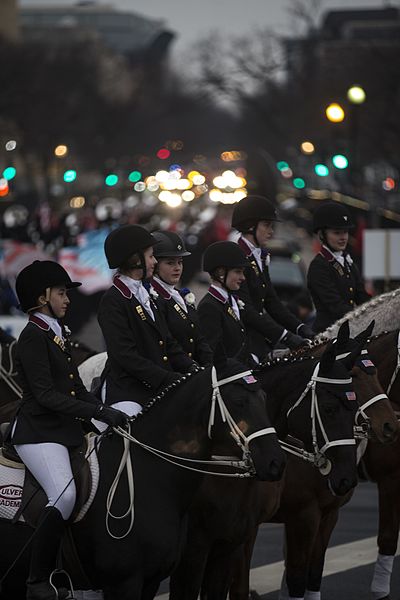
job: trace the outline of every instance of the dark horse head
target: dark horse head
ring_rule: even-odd
[[[232,428],[224,419],[222,411],[218,411],[218,417],[215,421],[210,433],[213,443],[213,454],[221,454],[220,449],[230,447],[237,454],[241,449],[241,443],[248,449],[258,479],[266,481],[276,481],[281,479],[286,462],[284,453],[279,444],[276,433],[272,425],[266,410],[265,395],[261,388],[260,384],[249,370],[241,364],[229,359],[222,365],[217,364],[216,376],[221,385],[214,385],[214,394],[218,394],[217,388],[235,424]],[[235,439],[237,447],[231,442]],[[237,437],[233,430],[237,429]]]
[[[326,476],[331,492],[342,497],[357,484],[356,469],[356,447],[354,437],[354,420],[358,407],[352,381],[351,372],[367,340],[370,330],[365,330],[354,344],[352,351],[340,357],[349,340],[349,329],[346,322],[339,331],[337,340],[329,343],[325,349],[319,361],[315,363],[314,370],[308,386],[308,392],[300,402],[288,411],[288,426],[290,433],[305,442],[307,448],[317,456],[321,473]]]
[[[399,433],[399,427],[397,418],[388,398],[381,385],[377,370],[369,355],[368,344],[365,343],[362,353],[358,356],[351,371],[355,391],[357,395],[358,408],[355,419],[356,427],[366,423],[369,429],[369,436],[383,444],[389,444],[395,442]],[[366,341],[365,337],[370,338],[375,323],[373,320],[366,330],[358,335],[354,339],[350,338],[340,347],[341,342],[338,338],[338,351],[339,355],[349,354],[356,349],[359,344]]]

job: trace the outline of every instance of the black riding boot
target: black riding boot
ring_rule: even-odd
[[[32,542],[31,560],[29,578],[27,582],[27,600],[56,600],[56,594],[52,586],[50,585],[49,578],[52,572],[56,567],[57,556],[65,526],[65,522],[59,510],[53,507],[46,507],[43,512],[39,520],[36,533]],[[58,598],[64,600],[68,595],[68,591],[60,588]]]

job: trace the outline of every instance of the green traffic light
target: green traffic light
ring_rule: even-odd
[[[329,170],[327,166],[323,164],[316,164],[314,168],[315,173],[319,176],[324,177],[328,175],[329,175]]]
[[[277,168],[279,171],[283,171],[289,168],[289,164],[287,162],[283,161],[280,161],[276,163]]]
[[[77,177],[77,172],[74,170],[71,169],[64,172],[63,178],[65,182],[70,183],[74,181]]]
[[[16,169],[13,167],[7,167],[3,172],[3,177],[8,181],[13,179],[16,175]]]
[[[105,180],[105,184],[110,187],[116,185],[118,182],[119,177],[115,174],[110,174],[106,176]]]
[[[332,156],[332,162],[334,166],[338,169],[346,169],[348,166],[348,160],[346,156],[339,154]]]
[[[137,171],[132,171],[128,176],[128,180],[133,183],[139,182],[142,176],[141,172]]]
[[[304,179],[298,177],[293,180],[293,186],[297,189],[304,189],[306,185]]]

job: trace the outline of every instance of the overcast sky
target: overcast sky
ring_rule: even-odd
[[[116,7],[133,11],[154,18],[163,19],[167,27],[177,34],[176,48],[181,49],[190,45],[192,41],[205,36],[211,31],[217,31],[224,36],[234,32],[241,35],[249,33],[256,28],[272,27],[278,32],[287,32],[291,30],[291,21],[287,8],[292,0],[105,0],[101,3],[111,4]],[[336,8],[369,8],[373,7],[380,8],[390,5],[400,7],[400,0],[322,0],[322,5],[325,10]],[[19,0],[20,6],[45,5],[72,5],[76,3],[71,0]]]

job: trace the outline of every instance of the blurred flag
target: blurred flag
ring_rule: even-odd
[[[8,280],[13,285],[16,277],[21,270],[30,264],[35,260],[51,260],[51,257],[42,250],[32,244],[28,244],[13,240],[3,240],[1,245],[0,258],[0,271],[1,277]]]
[[[62,248],[59,252],[59,262],[68,272],[72,280],[83,282],[79,290],[83,293],[89,295],[108,288],[112,282],[112,272],[109,268],[104,253],[104,241],[110,230],[108,229],[101,229],[101,230],[85,232],[78,236],[78,246]]]

